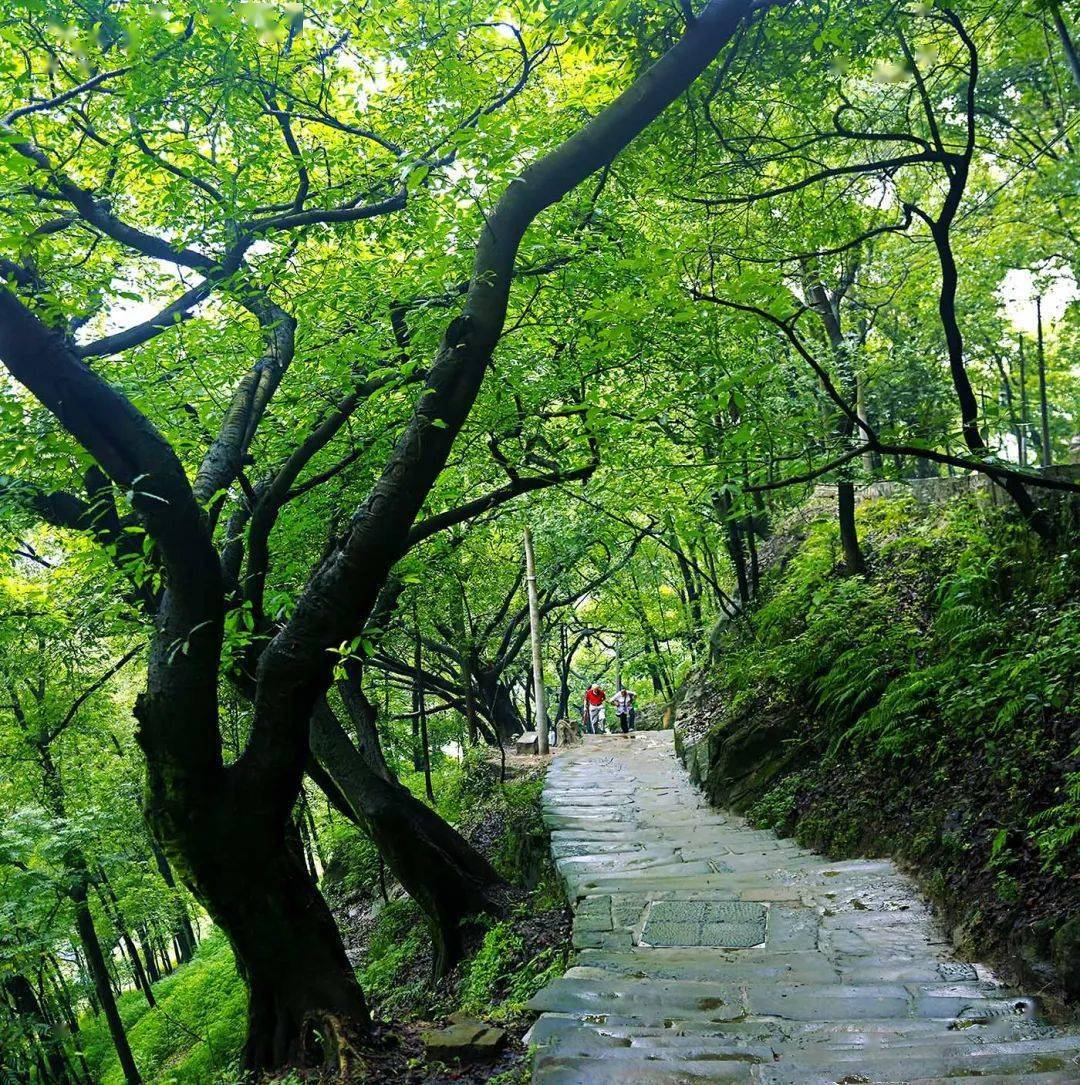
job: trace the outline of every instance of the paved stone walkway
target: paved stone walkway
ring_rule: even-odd
[[[1000,986],[985,967],[957,961],[914,888],[888,861],[833,862],[707,806],[675,758],[672,732],[643,732],[630,737],[598,737],[559,754],[550,767],[544,797],[556,861],[574,907],[574,966],[531,1000],[540,1015],[529,1036],[536,1048],[535,1085],[648,1085],[713,1082],[765,1085],[857,1085],[862,1082],[913,1085],[1077,1085],[1080,1081],[1080,1038],[1040,1024],[1034,1003]]]

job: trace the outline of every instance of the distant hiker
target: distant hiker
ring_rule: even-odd
[[[617,719],[624,734],[628,734],[634,727],[635,710],[634,705],[635,695],[623,686],[612,698],[612,703],[615,710]]]
[[[600,734],[604,718],[604,703],[606,699],[606,693],[598,683],[593,683],[585,693],[583,715],[586,733]]]

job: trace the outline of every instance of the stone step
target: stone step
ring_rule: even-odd
[[[628,1028],[592,1026],[579,1022],[567,1028],[530,1035],[530,1042],[542,1047],[557,1039],[559,1052],[576,1056],[593,1056],[617,1059],[651,1058],[661,1054],[672,1060],[737,1059],[765,1064],[790,1063],[804,1069],[841,1064],[894,1065],[902,1061],[909,1066],[926,1066],[938,1071],[963,1069],[974,1062],[993,1071],[1020,1065],[1026,1069],[1080,1067],[1080,1044],[1057,1037],[1016,1041],[976,1043],[952,1033],[876,1037],[864,1035],[860,1044],[836,1044],[823,1037],[812,1038],[809,1047],[785,1052],[777,1034],[731,1033],[717,1035],[673,1030],[637,1030]]]
[[[624,1062],[583,1056],[565,1056],[539,1051],[534,1062],[533,1085],[688,1085],[700,1083],[745,1083],[751,1085],[755,1080],[752,1074],[752,1064],[729,1060],[683,1061],[674,1066],[662,1062],[639,1060],[630,1070]]]
[[[989,1074],[1027,1083],[1038,1073],[1071,1074],[1061,1079],[1075,1084],[1080,1081],[1080,1064],[1060,1056],[1035,1053],[1002,1055],[981,1051],[974,1051],[963,1055],[908,1055],[882,1057],[877,1053],[864,1053],[847,1061],[818,1061],[799,1056],[781,1060],[768,1067],[761,1066],[753,1081],[762,1085],[834,1085],[838,1082],[869,1082],[875,1085],[907,1085],[914,1079],[938,1079],[952,1083],[965,1077],[983,1082]]]
[[[808,983],[736,983],[730,976],[720,983],[674,978],[633,978],[617,975],[605,975],[594,969],[587,976],[569,975],[551,983],[528,1003],[531,1009],[612,1013],[634,1016],[643,1009],[651,1016],[659,1005],[671,1011],[670,1016],[703,1017],[707,1020],[724,1020],[742,1014],[796,1021],[841,1021],[851,1018],[894,1018],[919,1017],[945,1021],[961,1020],[972,1021],[1025,1018],[1033,1014],[1031,1004],[1023,1000],[1003,999],[988,985],[943,986],[859,985]]]
[[[850,986],[869,984],[931,985],[950,978],[949,969],[967,981],[980,981],[986,994],[1000,990],[1000,984],[985,970],[957,962],[907,958],[872,958],[854,965],[837,966],[817,950],[774,952],[767,941],[765,947],[736,950],[689,948],[656,948],[634,947],[624,951],[585,948],[575,955],[572,965],[604,969],[611,973],[641,977],[647,974],[662,979],[682,979],[708,981],[765,979],[780,980],[786,975],[803,982],[835,982]]]
[[[842,1022],[793,1022],[770,1018],[739,1018],[728,1021],[685,1020],[667,1025],[645,1023],[639,1018],[579,1013],[546,1013],[537,1020],[529,1034],[529,1042],[541,1045],[550,1043],[562,1036],[592,1031],[634,1041],[651,1040],[660,1045],[685,1036],[691,1044],[707,1040],[718,1045],[768,1044],[781,1053],[818,1049],[836,1052],[851,1051],[855,1053],[940,1043],[962,1047],[977,1044],[1036,1042],[1046,1039],[1049,1030],[1025,1026],[977,1025],[961,1030],[950,1029],[946,1023],[927,1019],[853,1020]]]
[[[1017,1073],[997,1074],[997,1073],[928,1078],[906,1080],[900,1085],[1078,1085],[1080,1078],[1077,1071],[1047,1072],[1031,1072],[1024,1070]]]
[[[624,951],[583,950],[576,954],[566,976],[573,978],[586,978],[584,970],[591,976],[601,973],[631,977],[647,974],[655,979],[694,980],[705,982],[782,981],[786,978],[821,983],[841,983],[839,972],[818,952],[808,951],[785,954],[762,953],[752,956],[753,950],[733,951],[729,953],[696,949],[638,949]]]
[[[539,1048],[534,1061],[534,1082],[550,1083],[577,1082],[581,1085],[602,1085],[606,1082],[660,1083],[698,1082],[747,1082],[756,1085],[832,1085],[857,1082],[878,1085],[913,1085],[917,1082],[951,1085],[961,1082],[982,1085],[999,1082],[1015,1085],[1075,1085],[1080,1079],[1080,1065],[1070,1066],[1066,1059],[1035,1053],[1002,1056],[986,1050],[957,1054],[932,1051],[907,1053],[901,1058],[863,1051],[848,1061],[834,1061],[825,1067],[798,1054],[776,1061],[772,1048],[724,1046],[710,1049],[689,1045],[676,1049],[638,1044],[579,1046],[572,1037],[564,1037],[557,1048]]]
[[[541,1013],[527,1039],[537,1048],[534,1081],[543,1085],[673,1085],[702,1082],[745,1082],[749,1085],[963,1085],[1080,1085],[1080,1039],[1039,1023],[1035,1005],[1002,987],[987,969],[951,960],[951,946],[911,884],[889,860],[833,862],[708,806],[673,758],[670,734],[652,734],[625,741],[598,737],[555,756],[545,788],[545,821],[552,829],[552,851],[575,911],[573,941],[578,950],[564,977],[548,985],[529,1004]]]

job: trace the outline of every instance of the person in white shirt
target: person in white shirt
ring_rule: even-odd
[[[624,734],[628,734],[633,728],[635,712],[634,705],[635,695],[624,687],[619,689],[612,699],[612,704],[615,709],[617,719]]]

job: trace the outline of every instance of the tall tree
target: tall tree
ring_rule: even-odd
[[[168,857],[229,937],[249,992],[249,1023],[243,1065],[257,1071],[322,1060],[344,1074],[355,1058],[354,1041],[368,1026],[368,1011],[326,904],[308,877],[288,825],[308,760],[310,716],[333,679],[332,652],[359,636],[391,569],[408,547],[410,532],[470,412],[504,327],[517,256],[524,235],[537,216],[610,161],[696,79],[752,11],[750,0],[711,0],[670,48],[594,118],[524,168],[485,216],[460,314],[449,322],[408,421],[364,500],[334,534],[287,616],[272,630],[254,665],[250,733],[239,757],[226,764],[220,731],[218,678],[231,590],[213,534],[223,495],[240,480],[254,435],[289,367],[294,347],[294,319],[262,294],[241,289],[237,299],[253,312],[267,336],[267,352],[242,382],[192,482],[172,443],[130,397],[88,365],[69,325],[45,299],[37,270],[8,260],[8,284],[0,292],[0,357],[12,376],[52,414],[127,499],[152,545],[162,579],[144,692],[137,703],[138,739],[147,763],[147,816]],[[298,188],[286,208],[243,223],[222,257],[209,256],[127,221],[107,201],[68,174],[15,125],[30,113],[54,108],[93,88],[82,85],[7,115],[7,146],[27,163],[32,186],[70,207],[88,228],[151,257],[176,261],[203,274],[197,295],[238,272],[240,261],[259,235],[305,223],[361,219],[401,205],[400,194],[382,202],[306,211],[311,176],[301,154],[296,156]],[[179,318],[192,304],[189,290],[184,304],[127,337],[128,343]],[[287,112],[275,105],[274,88],[264,88],[290,151],[295,143]],[[258,624],[264,609],[258,561],[248,602]],[[117,75],[104,71],[86,81],[96,87]],[[290,45],[301,28],[295,18],[285,30]]]

